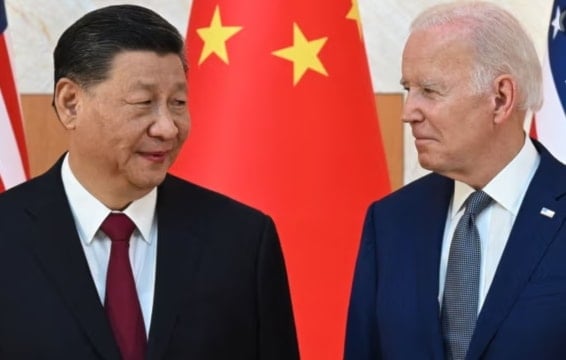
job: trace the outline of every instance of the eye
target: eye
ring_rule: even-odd
[[[127,101],[128,104],[138,106],[146,106],[151,105],[152,101],[151,99],[133,99],[129,101]]]
[[[421,89],[422,95],[428,98],[436,98],[440,96],[441,96],[439,90],[436,88],[428,87],[424,87]]]
[[[182,108],[186,107],[186,103],[187,103],[186,99],[182,97],[180,97],[171,100],[171,106],[178,108]]]

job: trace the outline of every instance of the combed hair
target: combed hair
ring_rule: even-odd
[[[155,12],[144,7],[132,5],[117,5],[106,7],[90,12],[79,19],[68,28],[60,37],[53,54],[54,62],[54,85],[63,77],[67,77],[85,87],[98,83],[106,79],[112,62],[116,55],[124,51],[151,51],[162,55],[172,53],[178,55],[185,69],[187,68],[183,38],[175,27]]]
[[[491,3],[480,1],[473,2],[441,4],[430,8],[421,13],[411,24],[411,32],[444,25],[460,25],[465,33],[470,37],[475,54],[475,68],[472,74],[473,88],[478,92],[485,92],[496,77],[505,74],[511,75],[517,81],[518,99],[518,107],[523,110],[538,111],[542,105],[543,98],[541,66],[532,41],[518,20],[507,11]]]

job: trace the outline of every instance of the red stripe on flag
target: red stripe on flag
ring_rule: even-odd
[[[3,97],[19,151],[21,160],[23,164],[24,170],[27,178],[29,178],[29,167],[26,147],[23,126],[22,118],[20,110],[20,102],[18,94],[16,91],[14,78],[10,61],[8,54],[7,47],[4,35],[0,35],[0,65],[0,85],[1,93]]]
[[[531,138],[538,139],[537,131],[536,126],[536,117],[537,116],[533,115],[531,123],[529,135]]]

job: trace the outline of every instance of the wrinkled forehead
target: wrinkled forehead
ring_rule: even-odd
[[[407,82],[416,82],[420,83],[425,82],[448,81],[469,81],[474,69],[475,62],[472,48],[469,40],[462,33],[446,28],[444,26],[428,29],[421,29],[413,31],[406,42],[402,58],[402,83]]]
[[[474,52],[471,39],[466,31],[462,31],[452,26],[443,25],[425,29],[415,30],[410,35],[404,47],[402,59],[403,65],[407,62],[413,64],[421,62],[432,63],[438,66],[443,67],[456,66],[460,67],[473,65],[474,59]]]
[[[459,24],[443,24],[441,25],[434,25],[429,27],[416,29],[411,32],[405,44],[405,50],[410,47],[412,50],[419,49],[423,51],[429,50],[432,51],[437,51],[447,47],[459,45],[461,50],[465,50],[470,53],[473,48],[473,40],[471,31],[468,29],[463,27]]]

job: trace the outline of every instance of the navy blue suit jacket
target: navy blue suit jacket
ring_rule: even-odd
[[[156,212],[158,219],[158,238],[154,302],[148,342],[148,359],[265,359],[298,359],[297,343],[283,258],[274,225],[268,216],[216,193],[168,175],[158,189]],[[87,264],[63,187],[60,172],[61,161],[45,174],[0,195],[0,359],[21,360],[41,359],[82,360],[99,359],[118,360],[120,356]]]
[[[453,180],[436,174],[431,174],[410,184],[371,206],[367,215],[357,262],[349,309],[345,353],[345,360],[406,359],[444,359],[438,298],[440,253],[448,209],[454,186]],[[468,353],[467,359],[566,359],[566,227],[564,223],[566,215],[566,167],[553,158],[540,144],[535,143],[542,159],[528,189],[514,224],[491,286],[479,315]],[[540,214],[544,207],[556,213],[551,217]]]

